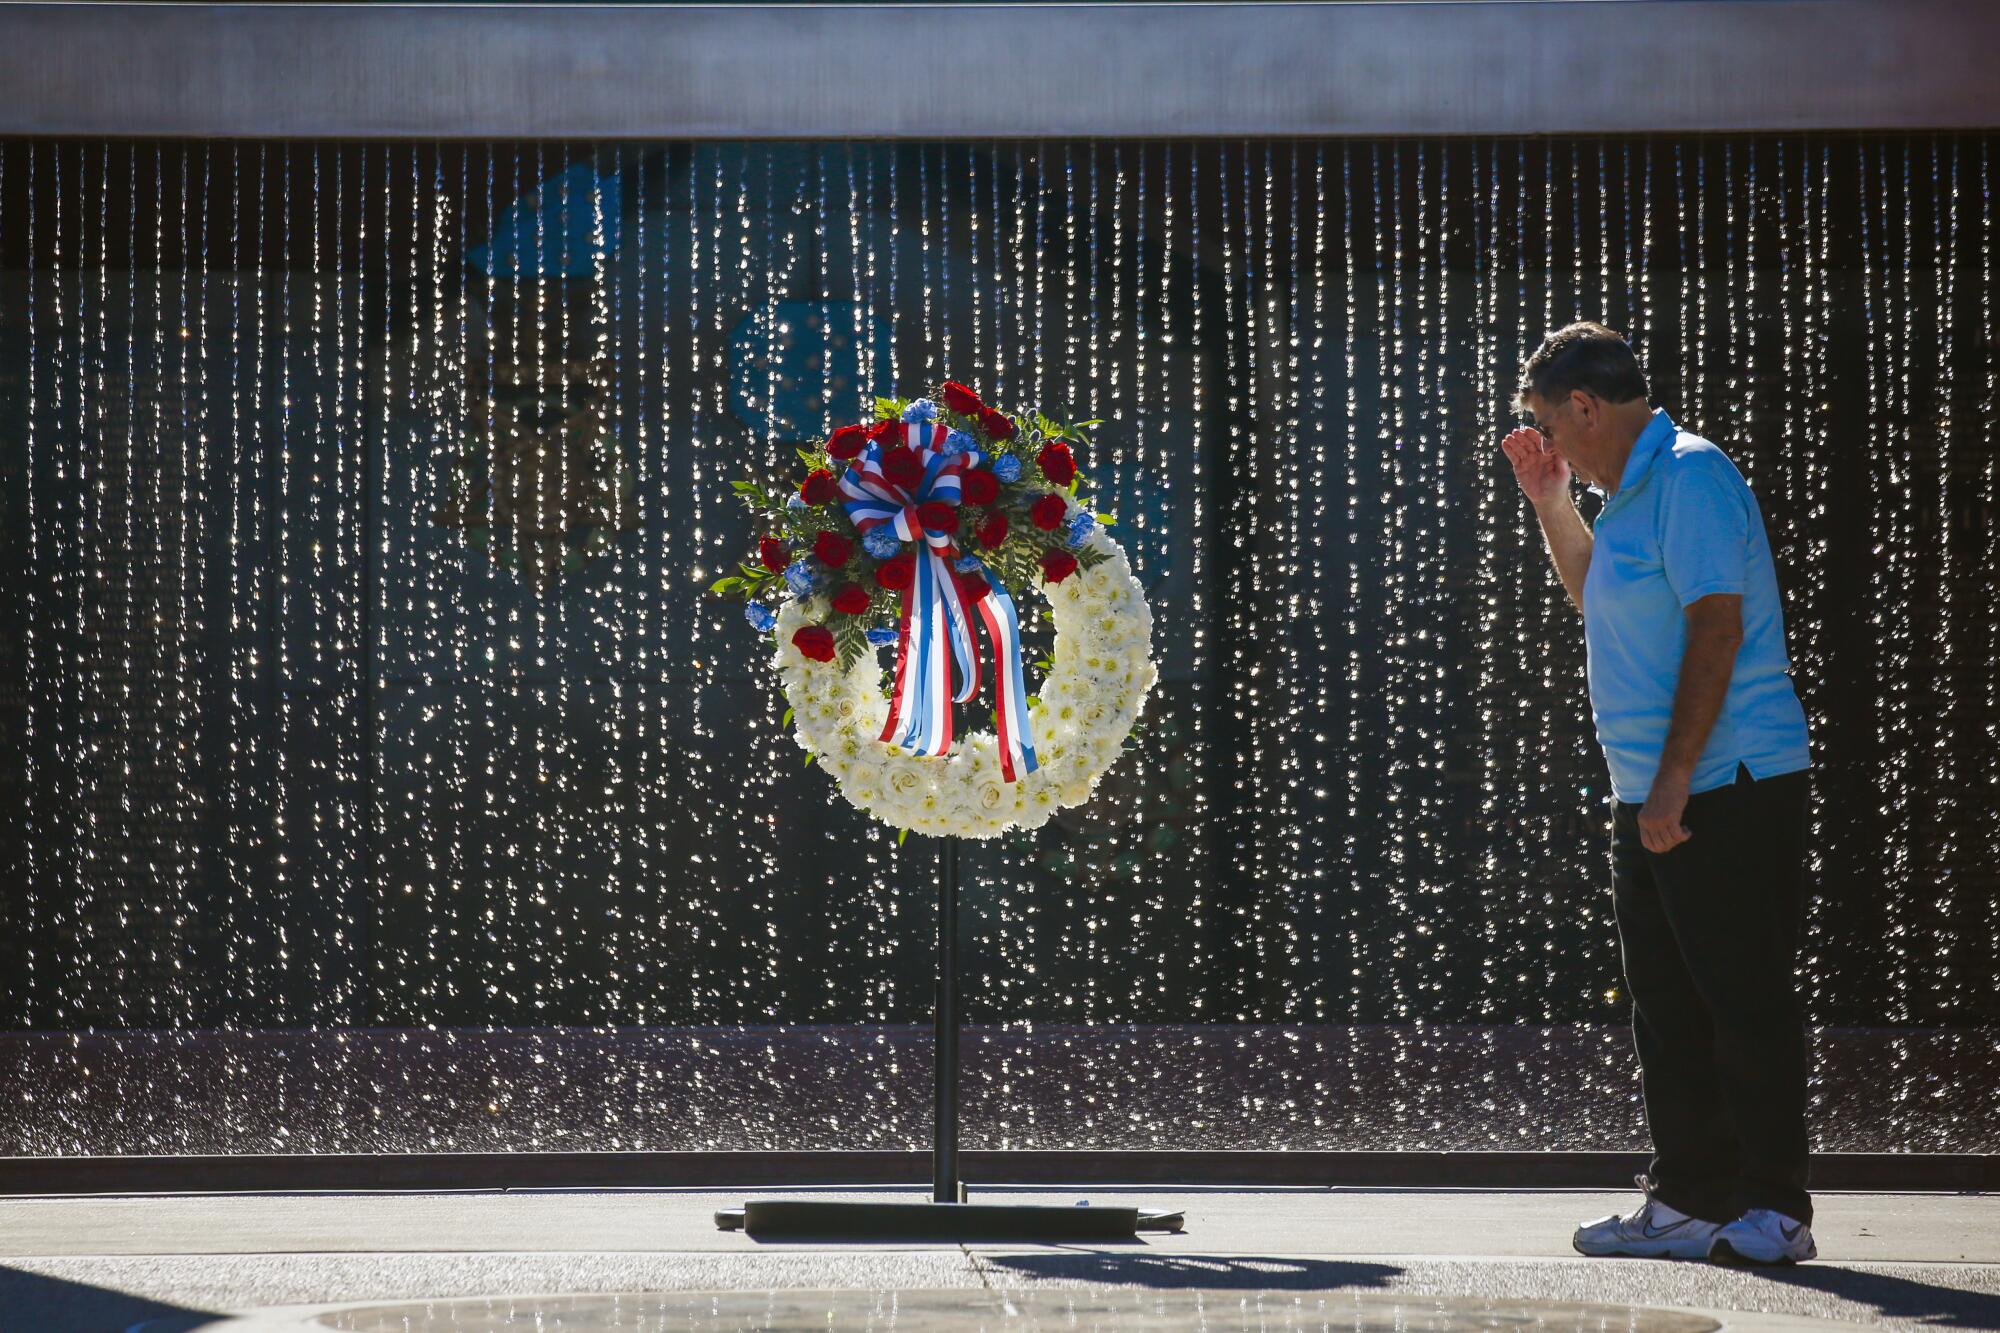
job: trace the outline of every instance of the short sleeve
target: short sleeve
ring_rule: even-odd
[[[1669,471],[1661,512],[1661,547],[1665,578],[1683,607],[1706,595],[1745,592],[1749,555],[1749,513],[1743,499],[1744,484],[1725,459],[1718,455],[1713,458],[1685,458]]]

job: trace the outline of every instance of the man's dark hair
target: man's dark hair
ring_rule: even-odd
[[[1527,411],[1526,398],[1531,394],[1553,404],[1565,401],[1574,390],[1582,390],[1614,404],[1649,397],[1646,376],[1629,344],[1616,332],[1596,322],[1578,321],[1548,335],[1522,369],[1514,405],[1517,410]]]

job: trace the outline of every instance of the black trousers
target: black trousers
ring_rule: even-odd
[[[1637,804],[1616,802],[1612,840],[1613,898],[1647,1121],[1656,1151],[1648,1171],[1653,1194],[1680,1211],[1711,1221],[1729,1221],[1749,1207],[1766,1207],[1810,1223],[1806,1105],[1807,1054],[1802,1010],[1793,973],[1804,908],[1809,769],[1755,781],[1740,763],[1735,783],[1690,795],[1682,822],[1693,836],[1665,854],[1646,851],[1639,837]]]

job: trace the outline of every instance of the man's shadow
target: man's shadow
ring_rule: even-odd
[[[979,1254],[981,1265],[1041,1279],[1056,1279],[1159,1288],[1211,1288],[1279,1290],[1319,1290],[1331,1288],[1380,1288],[1404,1269],[1385,1264],[1285,1257],[1083,1252],[998,1255]]]
[[[1383,1288],[1405,1269],[1385,1264],[1280,1257],[1058,1252],[1011,1255],[979,1255],[981,1264],[1031,1277],[1158,1288],[1205,1288],[1299,1290],[1338,1288]],[[1873,1308],[1879,1319],[1904,1319],[1944,1328],[2000,1331],[2000,1296],[1855,1268],[1811,1263],[1794,1267],[1739,1269],[1746,1275],[1811,1290]]]
[[[148,1333],[171,1333],[199,1328],[226,1316],[117,1291],[0,1265],[0,1325],[6,1328],[121,1332],[146,1323]]]
[[[1873,1307],[1879,1317],[1905,1319],[1940,1328],[2000,1330],[2000,1296],[1853,1268],[1809,1263],[1801,1265],[1742,1270],[1770,1281],[1804,1288]]]

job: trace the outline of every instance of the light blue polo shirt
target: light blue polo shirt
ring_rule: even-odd
[[[1593,548],[1583,592],[1589,696],[1617,801],[1643,803],[1659,768],[1687,635],[1684,606],[1712,593],[1741,593],[1743,634],[1724,702],[1689,783],[1690,794],[1733,782],[1740,761],[1757,780],[1809,766],[1806,717],[1791,680],[1775,569],[1757,499],[1731,460],[1710,441],[1678,429],[1665,411],[1657,408],[1632,449],[1620,482],[1593,523]]]

